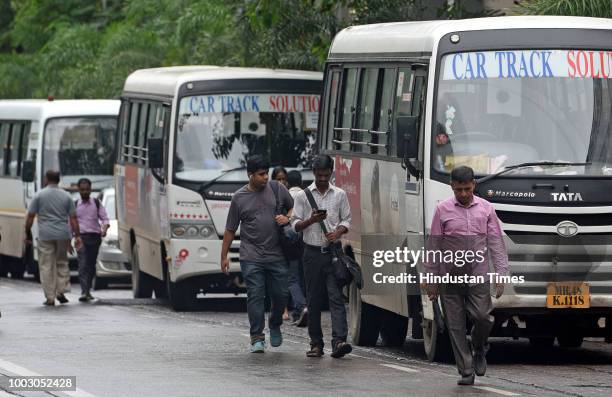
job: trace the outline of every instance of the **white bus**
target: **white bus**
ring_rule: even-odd
[[[0,233],[2,238],[0,244],[0,276],[10,273],[13,278],[22,278],[26,269],[37,278],[37,252],[24,245],[24,227],[27,208],[35,193],[43,187],[44,173],[51,168],[61,172],[61,186],[77,195],[75,185],[80,177],[89,177],[93,183],[93,189],[97,191],[107,186],[112,186],[117,118],[120,104],[119,100],[50,100],[0,100],[0,192]],[[34,245],[36,249],[37,226],[35,221],[33,229]]]
[[[174,309],[183,310],[193,306],[199,293],[244,291],[239,271],[238,254],[239,240],[230,249],[231,274],[228,278],[220,272],[221,245],[231,198],[234,192],[248,182],[244,158],[253,153],[263,154],[274,164],[303,170],[304,179],[312,179],[312,173],[306,170],[314,153],[322,79],[322,73],[297,71],[201,66],[185,66],[140,70],[133,73],[126,80],[120,117],[118,154],[116,170],[116,194],[120,247],[131,260],[134,297],[168,296]]]
[[[480,180],[476,193],[493,203],[501,222],[509,255],[510,274],[519,282],[506,284],[506,294],[494,302],[495,325],[491,335],[529,338],[532,344],[552,346],[555,339],[564,347],[579,347],[585,336],[612,338],[612,195],[612,36],[612,20],[570,17],[504,17],[465,20],[394,23],[350,27],[340,32],[333,41],[326,66],[320,128],[321,151],[336,157],[336,183],[348,192],[354,217],[346,248],[353,253],[363,269],[366,285],[362,291],[350,287],[350,332],[357,345],[375,345],[380,335],[386,344],[404,344],[410,317],[413,338],[423,338],[427,357],[434,360],[451,352],[437,305],[422,297],[418,283],[407,281],[377,285],[377,272],[416,274],[413,265],[390,263],[379,269],[373,266],[373,249],[420,248],[429,229],[436,203],[452,196],[448,175],[454,166],[464,164],[473,167]]]

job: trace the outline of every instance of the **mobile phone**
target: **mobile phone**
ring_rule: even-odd
[[[319,213],[326,214],[327,210],[325,209],[319,209],[315,212]]]

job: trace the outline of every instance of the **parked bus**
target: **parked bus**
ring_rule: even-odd
[[[186,66],[139,70],[128,76],[124,87],[119,129],[118,162],[116,168],[116,195],[120,247],[131,260],[133,293],[135,297],[168,297],[174,309],[183,310],[193,306],[199,293],[228,292],[238,293],[244,291],[244,284],[240,278],[238,257],[239,235],[230,250],[231,272],[229,278],[220,272],[221,245],[231,199],[234,192],[247,183],[246,158],[252,154],[262,154],[273,164],[303,170],[304,180],[312,180],[312,173],[306,170],[314,153],[322,79],[322,73],[297,71],[200,66]]]
[[[430,302],[415,282],[376,284],[378,268],[373,267],[373,250],[420,249],[428,233],[436,204],[452,195],[449,173],[457,165],[471,165],[478,177],[477,194],[494,204],[500,220],[509,256],[510,273],[518,282],[505,284],[506,294],[494,302],[495,324],[491,335],[529,338],[532,344],[552,346],[555,339],[564,347],[579,347],[586,336],[612,338],[612,258],[609,246],[612,235],[612,83],[612,21],[608,19],[538,16],[396,23],[348,27],[333,39],[325,69],[325,84],[319,132],[321,151],[336,157],[335,182],[347,191],[353,213],[353,224],[345,246],[362,266],[366,285],[362,291],[350,287],[350,334],[357,345],[375,345],[379,337],[388,345],[404,344],[410,317],[413,338],[423,338],[428,359],[434,360],[451,353],[437,301]],[[392,263],[383,266],[385,272],[416,274],[414,265]]]
[[[0,276],[10,273],[13,278],[22,278],[26,269],[38,277],[37,252],[24,244],[24,228],[27,208],[35,193],[43,187],[44,173],[50,169],[60,170],[62,187],[70,191],[77,197],[76,183],[81,176],[91,178],[95,192],[107,186],[112,186],[117,118],[120,104],[119,100],[54,100],[0,100],[0,192],[0,231],[2,238],[0,245]],[[33,248],[37,246],[37,222],[33,228]],[[70,258],[74,265],[76,258]]]

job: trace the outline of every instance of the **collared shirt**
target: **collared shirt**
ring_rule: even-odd
[[[324,222],[328,232],[334,232],[340,225],[350,229],[351,216],[350,208],[346,192],[330,183],[328,190],[323,194],[319,193],[314,182],[307,187],[312,193],[318,208],[327,210],[327,216]],[[295,230],[295,225],[300,221],[308,220],[312,213],[312,208],[304,191],[299,191],[294,198],[294,206],[291,221],[292,226]],[[303,240],[305,244],[316,246],[327,246],[328,242],[324,234],[320,225],[316,223],[303,230]]]
[[[108,225],[109,221],[106,210],[100,201],[98,210],[94,198],[90,197],[87,202],[79,198],[76,203],[76,212],[79,224],[80,233],[90,233],[101,234],[101,225]]]
[[[429,250],[447,250],[455,252],[465,250],[486,252],[483,261],[471,260],[470,267],[462,270],[469,270],[470,276],[486,275],[489,270],[488,257],[492,259],[496,273],[503,275],[507,274],[508,270],[507,254],[500,225],[494,208],[489,202],[481,198],[474,196],[472,201],[467,207],[462,205],[454,196],[437,204],[432,222],[428,246]],[[440,275],[449,272],[454,272],[458,270],[456,264],[443,263],[447,266],[430,262],[426,266],[427,270]]]

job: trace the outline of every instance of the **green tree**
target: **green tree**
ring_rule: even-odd
[[[517,8],[519,13],[530,15],[558,15],[581,16],[608,18],[612,18],[612,0],[523,0]]]

